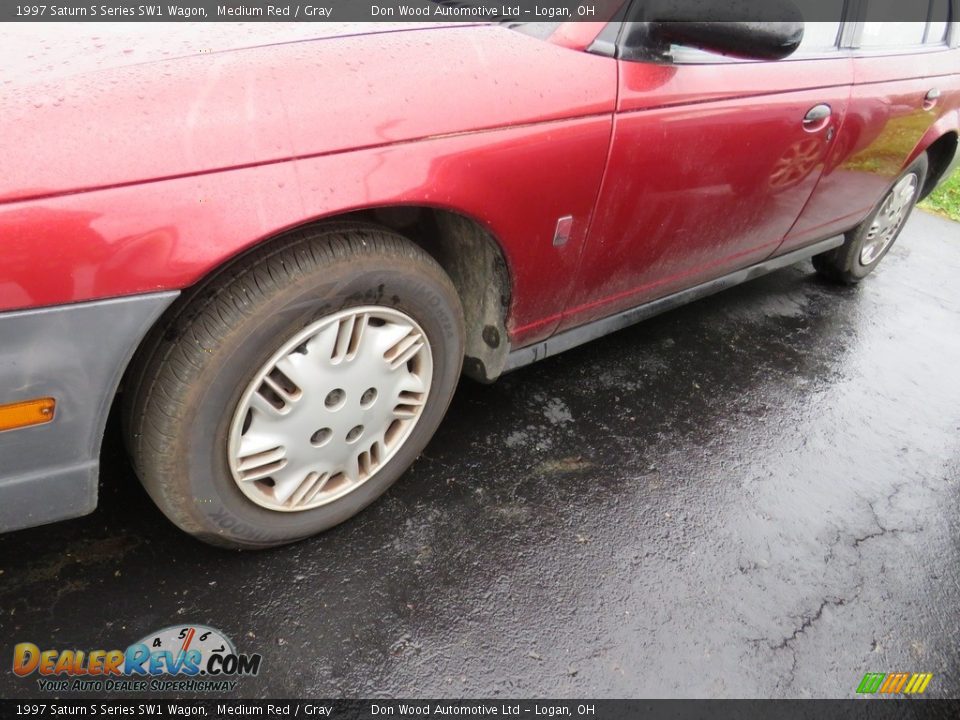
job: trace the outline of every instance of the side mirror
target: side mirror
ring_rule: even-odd
[[[653,58],[666,56],[671,45],[682,45],[739,58],[763,60],[775,60],[787,57],[798,48],[803,38],[804,26],[802,14],[791,0],[646,0],[641,0],[632,22],[627,23],[623,44],[629,58]]]

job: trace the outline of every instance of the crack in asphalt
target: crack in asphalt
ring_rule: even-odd
[[[800,622],[789,635],[785,635],[778,641],[773,641],[768,638],[754,638],[749,641],[755,645],[765,645],[772,652],[789,651],[791,655],[791,666],[784,679],[778,682],[777,689],[786,689],[794,683],[797,664],[797,655],[793,644],[803,636],[807,630],[822,618],[824,611],[827,607],[843,607],[859,598],[866,577],[861,573],[853,588],[852,597],[828,596],[822,599],[816,609],[799,615]],[[914,529],[898,528],[890,528],[883,524],[876,510],[875,501],[866,501],[877,530],[853,537],[850,545],[856,551],[858,559],[851,567],[858,567],[862,562],[861,545],[870,540],[887,535],[915,534],[923,530],[922,526]],[[828,565],[834,559],[836,548],[842,544],[843,534],[838,528],[824,558],[824,565]],[[884,499],[889,507],[894,499],[903,488],[903,484],[898,484]],[[751,563],[745,567],[741,560],[739,571],[745,574],[761,568],[757,563]]]
[[[923,526],[919,526],[912,528],[893,528],[885,526],[880,519],[873,502],[869,501],[867,503],[872,515],[877,530],[863,535],[854,537],[853,542],[853,547],[859,552],[860,545],[870,540],[887,535],[917,534],[923,531]],[[887,504],[891,506],[893,498],[899,493],[902,486],[897,486],[891,494],[886,497]]]
[[[774,643],[767,639],[755,639],[753,643],[766,643],[768,648],[775,653],[785,650],[790,652],[791,660],[791,666],[785,677],[778,681],[776,688],[781,689],[789,688],[794,683],[797,664],[797,658],[796,651],[793,645],[806,631],[822,618],[824,610],[828,607],[841,607],[846,605],[859,597],[862,580],[857,585],[853,597],[848,599],[840,597],[827,598],[822,601],[814,612],[801,615],[801,622],[790,635],[784,636],[779,642]]]
[[[824,609],[829,606],[833,606],[837,607],[846,605],[848,600],[844,598],[828,598],[823,600],[814,613],[801,615],[801,623],[789,636],[785,636],[779,643],[769,645],[771,650],[780,650],[789,647],[791,643],[795,641],[810,627],[816,622],[821,619]],[[856,599],[859,594],[858,591],[852,599]]]

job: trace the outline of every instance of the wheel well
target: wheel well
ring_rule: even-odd
[[[460,297],[465,317],[466,337],[464,374],[482,382],[492,382],[503,372],[509,348],[506,320],[511,298],[512,286],[509,269],[501,246],[491,233],[474,219],[454,212],[423,206],[396,206],[364,210],[348,214],[342,218],[365,220],[391,228],[417,244],[432,256],[449,275]]]
[[[927,197],[942,178],[943,174],[950,165],[957,151],[958,143],[958,135],[954,132],[949,132],[940,137],[929,146],[926,151],[928,158],[929,165],[927,177],[921,194],[920,199]]]
[[[358,211],[325,218],[289,228],[277,235],[263,240],[218,266],[183,292],[181,296],[156,324],[137,352],[144,352],[152,337],[166,324],[164,319],[188,309],[193,299],[209,281],[245,258],[248,254],[306,227],[345,220],[366,222],[390,228],[419,246],[434,258],[449,275],[459,295],[465,316],[466,343],[463,373],[482,382],[492,382],[502,373],[509,350],[506,320],[511,298],[511,278],[504,255],[496,239],[477,221],[453,212],[426,207],[394,206]]]

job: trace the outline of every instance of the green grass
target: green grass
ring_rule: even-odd
[[[958,170],[932,194],[919,205],[922,208],[944,216],[956,221],[960,221],[960,170]]]

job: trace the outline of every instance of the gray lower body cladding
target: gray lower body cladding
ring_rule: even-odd
[[[100,444],[112,401],[127,364],[148,329],[179,293],[165,292],[0,314],[0,405],[42,397],[53,397],[57,403],[54,419],[47,424],[0,432],[0,531],[9,531],[84,515],[96,507]]]

